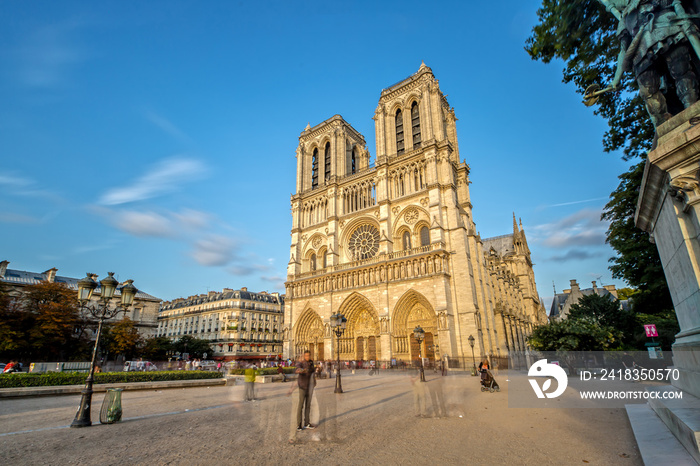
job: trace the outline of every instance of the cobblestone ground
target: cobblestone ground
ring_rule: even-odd
[[[102,394],[93,397],[92,428],[68,429],[78,406],[80,396],[38,397],[0,400],[0,463],[7,464],[400,464],[518,464],[547,465],[574,464],[635,465],[642,464],[626,414],[623,409],[508,409],[506,374],[497,376],[502,388],[500,393],[482,393],[476,376],[427,374],[427,384],[415,384],[409,375],[384,373],[373,376],[360,371],[342,376],[344,394],[334,394],[334,379],[319,379],[314,395],[312,422],[319,424],[316,429],[296,432],[294,419],[295,383],[256,384],[256,402],[242,402],[244,386],[235,386],[123,392],[124,421],[111,425],[98,424]]]

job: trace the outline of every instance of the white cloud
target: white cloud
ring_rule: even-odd
[[[173,236],[174,230],[172,222],[164,216],[154,212],[122,211],[117,213],[116,220],[112,223],[119,229],[133,235],[142,237],[146,236],[159,237],[166,237]]]
[[[207,266],[223,266],[232,262],[236,258],[235,249],[235,243],[230,239],[222,236],[212,235],[205,239],[199,240],[194,243],[194,249],[190,254],[200,265]]]
[[[184,209],[178,213],[173,214],[173,216],[183,228],[186,228],[192,230],[202,230],[208,227],[212,219],[212,215],[208,213],[191,209]]]
[[[167,119],[159,115],[152,111],[148,110],[145,113],[146,118],[152,123],[162,130],[168,134],[181,141],[190,144],[193,142],[190,137],[171,122]]]
[[[99,202],[104,205],[118,205],[153,198],[177,190],[183,184],[199,178],[207,171],[203,163],[194,159],[177,157],[164,160],[157,164],[152,170],[141,177],[129,186],[109,190],[102,196]]]
[[[53,87],[62,83],[70,67],[85,60],[87,55],[83,49],[70,41],[70,37],[81,25],[76,22],[63,22],[35,30],[30,34],[23,38],[25,40],[13,51],[18,60],[19,76],[23,84],[32,87]]]
[[[605,234],[608,227],[608,223],[600,220],[601,210],[584,209],[553,223],[539,225],[532,228],[533,236],[533,241],[538,242],[545,246],[553,248],[567,248],[579,246],[603,246],[605,243]]]

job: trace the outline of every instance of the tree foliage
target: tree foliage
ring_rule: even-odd
[[[189,353],[190,358],[204,358],[203,354],[206,353],[209,355],[213,354],[208,340],[198,339],[188,335],[183,336],[173,343],[173,345],[176,351],[182,353]]]
[[[64,360],[72,356],[84,353],[87,348],[88,341],[85,329],[88,323],[81,315],[75,292],[62,283],[41,282],[33,285],[27,286],[22,296],[24,311],[29,313],[33,323],[28,333],[34,355],[45,359],[51,357]]]
[[[617,21],[597,0],[583,0],[571,2],[556,0],[543,0],[538,13],[539,22],[534,28],[524,47],[533,59],[548,63],[556,59],[564,61],[563,82],[574,84],[578,93],[583,96],[590,85],[595,84],[603,88],[613,80],[620,46],[616,37]],[[607,241],[619,255],[610,259],[613,277],[623,279],[643,292],[635,298],[635,306],[642,310],[671,308],[670,296],[656,247],[648,241],[648,235],[634,227],[634,215],[643,166],[642,162],[632,166],[629,171],[620,176],[620,184],[605,207],[602,218],[611,222],[607,234]],[[601,95],[594,112],[607,120],[608,128],[603,138],[603,149],[608,152],[623,150],[623,160],[644,159],[654,140],[654,129],[643,102],[639,95],[634,77],[627,72],[621,83],[624,90]]]
[[[124,317],[124,319],[110,325],[107,330],[106,345],[108,351],[113,354],[123,354],[128,358],[136,353],[142,341],[134,322],[128,317]]]
[[[159,361],[168,359],[169,353],[176,350],[175,349],[173,344],[168,337],[153,337],[145,340],[143,345],[141,354],[146,359]]]
[[[621,344],[622,332],[611,327],[602,326],[592,317],[570,318],[550,322],[535,328],[528,340],[531,347],[538,351],[601,351],[619,348]]]

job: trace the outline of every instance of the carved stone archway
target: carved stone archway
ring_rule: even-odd
[[[400,298],[395,307],[392,317],[392,355],[400,360],[418,360],[420,355],[432,361],[435,357],[434,345],[438,343],[437,335],[438,327],[438,319],[433,307],[423,295],[413,290],[409,290]],[[413,335],[413,331],[419,325],[425,332],[425,337],[419,349],[418,343]]]
[[[352,293],[339,308],[339,312],[345,316],[347,320],[346,330],[340,341],[340,347],[341,359],[352,360],[377,360],[380,353],[380,346],[379,342],[380,330],[379,319],[376,311],[368,299],[358,293]]]
[[[306,350],[311,351],[311,357],[315,360],[324,360],[324,325],[319,315],[310,308],[307,308],[297,322],[294,329],[295,339],[295,356],[301,355]]]

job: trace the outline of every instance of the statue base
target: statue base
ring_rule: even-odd
[[[648,155],[637,205],[635,223],[637,227],[648,232],[652,241],[656,244],[670,291],[680,328],[673,346],[674,367],[678,369],[679,379],[671,381],[674,387],[683,391],[683,397],[693,409],[694,419],[700,419],[700,202],[700,101],[657,127],[657,146]],[[681,420],[688,418],[680,408],[675,414],[673,404],[649,403],[652,408],[696,460],[700,463],[700,453],[698,444],[700,437],[700,423],[686,423]]]

